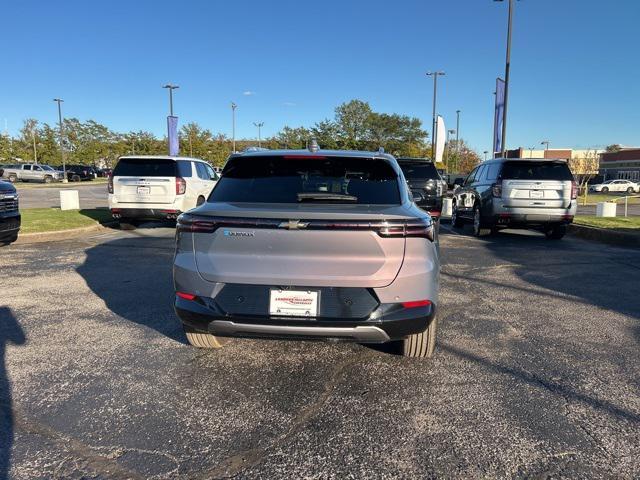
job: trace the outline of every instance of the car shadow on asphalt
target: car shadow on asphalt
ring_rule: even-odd
[[[0,307],[0,480],[4,480],[8,478],[14,434],[14,422],[11,389],[11,384],[8,375],[6,364],[6,348],[9,343],[16,345],[24,345],[26,342],[26,335],[10,309],[6,307]]]
[[[86,259],[77,269],[90,289],[101,299],[112,313],[126,320],[154,330],[167,337],[178,342],[187,343],[181,325],[173,309],[174,291],[172,281],[172,271],[174,248],[174,237],[149,236],[131,231],[126,238],[120,238],[93,246],[85,251]]]

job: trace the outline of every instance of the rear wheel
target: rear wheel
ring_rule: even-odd
[[[51,183],[53,179],[52,178],[51,176],[45,176],[44,179],[44,183],[48,183],[47,184]]]
[[[479,205],[475,205],[473,213],[473,236],[479,237],[486,233],[486,229],[483,223]]]
[[[78,175],[73,175],[71,179],[72,182],[80,182],[81,180],[80,176]]]
[[[437,317],[434,317],[425,331],[420,333],[411,335],[403,340],[403,356],[414,358],[428,358],[432,357],[435,347],[436,341]]]
[[[452,206],[451,222],[453,227],[458,228],[464,227],[463,226],[463,221],[459,216],[457,209],[457,204],[454,202]]]
[[[183,325],[185,334],[190,345],[200,348],[214,349],[218,349],[229,343],[230,339],[225,337],[221,337],[215,336],[209,333],[196,330],[189,326]]]
[[[607,193],[609,192],[609,188],[607,187],[603,187],[601,191],[601,192],[606,194]]]
[[[561,239],[565,236],[567,229],[568,228],[564,225],[560,225],[552,228],[546,231],[545,234],[548,239],[557,240]]]
[[[626,192],[630,194],[633,193],[634,193],[634,191],[633,187],[628,187],[626,191]]]

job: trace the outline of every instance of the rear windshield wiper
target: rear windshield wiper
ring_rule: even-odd
[[[307,193],[298,193],[297,198],[299,202],[320,200],[321,201],[338,201],[357,202],[358,198],[355,196],[337,193],[323,192],[311,192]]]

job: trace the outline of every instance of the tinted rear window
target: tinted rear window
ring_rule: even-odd
[[[113,172],[113,176],[159,177],[172,177],[176,176],[176,161],[169,159],[121,159]]]
[[[223,174],[209,198],[209,202],[300,203],[299,194],[337,195],[356,197],[356,199],[331,199],[330,203],[387,204],[401,204],[396,172],[385,160],[376,159],[341,157],[290,158],[279,156],[259,156],[255,157],[239,157],[230,159],[224,169]],[[310,198],[303,201],[311,203],[328,201]]]
[[[500,176],[503,179],[538,180],[574,180],[566,162],[532,162],[528,161],[524,162],[514,161],[504,163]]]
[[[417,179],[438,179],[439,175],[435,166],[431,163],[418,164],[414,164],[400,163],[400,166],[403,172],[405,177],[410,180]]]

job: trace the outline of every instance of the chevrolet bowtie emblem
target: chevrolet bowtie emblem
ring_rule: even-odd
[[[287,222],[283,222],[278,225],[279,228],[283,228],[291,230],[301,229],[305,228],[310,224],[307,222],[301,222],[298,220],[290,220]]]

